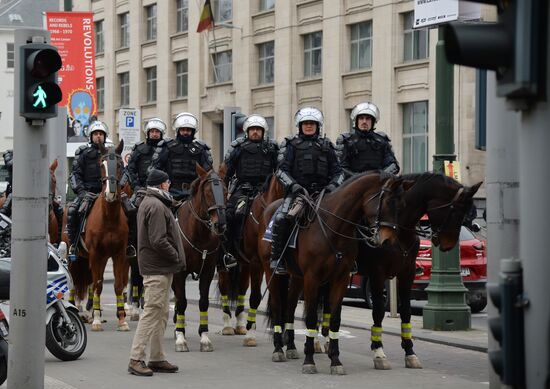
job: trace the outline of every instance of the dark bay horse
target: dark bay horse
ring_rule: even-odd
[[[185,336],[185,312],[187,307],[186,290],[186,279],[188,275],[194,273],[199,281],[200,297],[199,301],[200,321],[198,332],[200,336],[200,351],[213,351],[213,346],[208,336],[208,322],[209,290],[215,271],[222,236],[226,229],[225,208],[225,201],[227,194],[227,190],[222,180],[214,170],[206,171],[197,164],[198,177],[191,185],[191,197],[180,206],[177,213],[183,239],[186,258],[186,270],[175,274],[172,285],[176,299],[175,309],[176,333],[175,350],[181,352],[188,352],[189,348]]]
[[[416,233],[415,227],[423,215],[427,213],[430,221],[432,232],[432,242],[443,251],[451,250],[458,242],[460,230],[464,217],[470,209],[473,202],[472,197],[480,187],[481,182],[471,187],[465,187],[453,179],[439,174],[425,173],[403,176],[404,182],[409,182],[413,185],[404,193],[403,200],[407,207],[398,210],[398,238],[397,243],[378,248],[370,247],[361,243],[358,259],[359,273],[368,276],[373,301],[371,339],[375,369],[392,369],[384,353],[382,342],[382,323],[385,313],[384,283],[386,279],[397,277],[398,299],[399,312],[401,320],[401,345],[405,352],[405,366],[409,368],[422,368],[421,362],[414,352],[413,347],[410,318],[411,318],[410,292],[415,276],[416,262],[419,246],[419,239]]]
[[[70,264],[70,269],[74,279],[77,296],[82,300],[90,282],[93,289],[93,316],[92,331],[102,331],[100,297],[103,287],[103,275],[108,259],[112,258],[115,281],[114,286],[117,304],[118,331],[129,331],[129,327],[125,319],[123,291],[128,282],[129,265],[126,253],[128,234],[127,219],[121,204],[121,189],[119,184],[123,170],[122,158],[120,154],[123,148],[123,141],[114,149],[100,146],[101,156],[100,160],[102,180],[102,191],[94,203],[87,218],[85,229],[81,237],[85,249],[78,252],[79,257],[75,262]]]
[[[331,361],[331,374],[345,374],[339,355],[338,337],[340,324],[341,305],[349,279],[352,264],[357,255],[358,245],[357,230],[361,221],[365,219],[377,243],[394,242],[396,238],[396,208],[400,207],[398,194],[402,192],[402,180],[392,176],[375,174],[365,174],[350,179],[334,192],[325,196],[319,205],[316,216],[312,217],[311,223],[300,232],[297,243],[297,248],[286,255],[291,282],[296,279],[303,280],[303,292],[306,316],[306,328],[305,358],[301,372],[309,374],[317,372],[314,360],[314,340],[317,336],[318,328],[318,317],[317,312],[319,291],[322,285],[329,285],[329,302],[331,308],[329,357]],[[277,362],[286,360],[283,351],[282,327],[288,301],[293,300],[287,295],[289,277],[276,276],[268,282],[270,294],[268,303],[274,330],[274,350],[272,360]],[[271,278],[272,272],[269,266],[271,245],[259,236],[259,251],[267,277]],[[264,230],[281,201],[276,201],[267,207],[260,221],[260,229]]]
[[[49,168],[50,180],[49,198],[48,225],[49,241],[53,244],[59,244],[61,241],[61,237],[62,215],[56,215],[55,210],[57,206],[56,201],[56,189],[57,181],[55,176],[55,172],[58,166],[58,162],[56,158],[52,163]]]
[[[238,248],[239,267],[230,270],[230,273],[224,272],[219,273],[218,283],[222,299],[222,308],[224,312],[224,327],[222,331],[223,335],[246,334],[243,345],[247,347],[253,347],[257,345],[256,338],[256,313],[262,297],[261,288],[264,272],[258,253],[259,220],[266,207],[274,201],[283,197],[284,189],[282,185],[273,174],[267,181],[265,186],[254,198],[251,204],[249,213],[246,217],[243,228],[242,239]],[[229,291],[237,288],[237,305],[235,313],[237,320],[235,329],[230,325],[231,314],[228,301],[230,300]],[[251,288],[248,313],[245,312],[244,305],[245,295],[250,284]],[[239,272],[237,285],[229,284],[236,281],[229,274]]]

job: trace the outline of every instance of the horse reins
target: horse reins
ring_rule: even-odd
[[[428,213],[434,210],[446,208],[448,207],[449,209],[444,219],[438,229],[434,229],[432,225],[432,238],[438,238],[439,233],[443,230],[443,228],[448,221],[451,215],[454,210],[455,205],[460,196],[464,192],[464,188],[462,185],[457,191],[455,195],[451,201],[442,205],[436,206],[428,209],[427,212]]]

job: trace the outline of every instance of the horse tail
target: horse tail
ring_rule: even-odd
[[[239,284],[241,273],[241,268],[240,264],[229,269],[229,299],[231,307],[235,307],[237,302],[239,290]]]
[[[89,266],[88,259],[84,258],[78,257],[76,261],[69,263],[69,271],[72,277],[76,295],[80,300],[84,300],[87,296],[88,291],[88,287],[92,282],[92,275]]]

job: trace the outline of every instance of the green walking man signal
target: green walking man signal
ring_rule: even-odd
[[[34,102],[33,106],[36,107],[40,104],[43,106],[40,108],[46,108],[47,106],[46,100],[47,96],[46,92],[44,92],[44,91],[40,85],[39,84],[36,91],[33,95],[33,97],[36,97],[36,101]]]

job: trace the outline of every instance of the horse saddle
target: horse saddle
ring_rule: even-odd
[[[276,211],[273,215],[267,227],[262,240],[269,242],[273,242],[273,235],[272,233],[274,221],[276,216],[280,211],[282,204]],[[289,239],[288,247],[296,249],[297,245],[297,241],[299,228],[297,228],[297,221],[295,220],[292,227]]]

